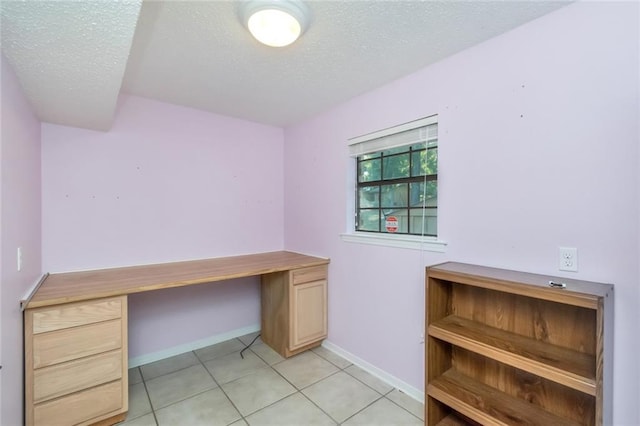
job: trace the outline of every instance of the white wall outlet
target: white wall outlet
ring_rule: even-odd
[[[565,247],[559,247],[559,270],[563,271],[567,271],[578,272],[578,259],[577,248]]]
[[[17,249],[17,271],[21,271],[22,267],[22,249],[23,248],[19,247]]]

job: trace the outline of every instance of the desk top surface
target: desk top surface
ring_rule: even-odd
[[[154,290],[198,284],[266,274],[313,266],[317,266],[330,263],[328,259],[284,251],[273,252],[227,257],[157,264],[75,272],[50,274],[35,292],[26,306],[27,309],[37,307],[137,293]]]

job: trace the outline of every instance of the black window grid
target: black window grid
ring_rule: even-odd
[[[424,232],[423,226],[418,230],[411,230],[411,209],[421,208],[423,211],[423,219],[425,210],[437,210],[437,205],[429,206],[412,207],[411,202],[411,183],[425,183],[425,192],[427,182],[437,182],[437,172],[432,174],[422,174],[414,176],[397,178],[383,179],[384,175],[385,159],[409,154],[409,165],[408,169],[410,175],[413,168],[414,153],[422,151],[437,150],[437,144],[436,146],[424,147],[417,149],[410,147],[408,151],[384,155],[385,150],[380,152],[380,157],[371,157],[364,159],[362,155],[357,157],[356,209],[355,218],[356,230],[361,232],[384,233],[388,233],[383,231],[383,224],[388,214],[384,211],[395,212],[406,210],[407,214],[407,232],[399,230],[393,234],[437,236],[435,233],[430,233]],[[382,187],[394,184],[406,184],[407,192],[407,205],[398,207],[382,207]],[[372,161],[373,159],[380,160],[380,180],[361,181],[361,165],[365,162]],[[361,189],[367,187],[378,187],[378,207],[361,207],[359,194]],[[365,229],[365,230],[359,229],[360,221],[360,212],[377,211],[378,215],[378,230]]]

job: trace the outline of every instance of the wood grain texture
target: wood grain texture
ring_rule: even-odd
[[[122,309],[121,324],[121,334],[122,338],[121,353],[122,359],[121,364],[123,369],[121,381],[122,385],[121,398],[121,405],[120,412],[128,412],[129,393],[128,395],[129,387],[128,376],[128,296],[120,296]]]
[[[579,423],[570,421],[565,418],[558,417],[534,405],[510,396],[482,383],[473,380],[451,369],[429,384],[427,388],[427,393],[459,412],[484,425],[527,425],[538,426],[561,425],[579,425]]]
[[[122,315],[122,302],[120,298],[111,298],[111,299],[61,305],[33,310],[33,333],[36,334],[79,326],[120,318]]]
[[[154,290],[198,284],[266,274],[275,272],[329,264],[329,259],[310,256],[284,251],[189,261],[88,271],[50,274],[28,303],[26,308],[32,308],[100,298],[130,294]]]
[[[38,403],[119,379],[123,377],[122,354],[120,349],[113,351],[92,356],[35,370],[34,387],[34,403]]]
[[[108,417],[104,419],[97,421],[92,420],[91,426],[111,426],[122,422],[126,419],[127,415],[127,413],[121,413],[116,415]]]
[[[127,294],[213,282],[258,275],[263,277],[262,324],[263,340],[284,356],[288,357],[319,345],[326,335],[327,301],[326,296],[328,259],[282,251],[267,253],[161,264],[49,275],[25,304],[25,418],[28,425],[46,423],[51,419],[60,424],[90,424],[96,422],[108,423],[120,419],[128,409],[127,338]],[[294,280],[301,290],[313,288],[311,292],[302,291],[298,303],[304,307],[294,317],[301,334],[296,348],[290,346],[290,307],[291,290]],[[308,295],[318,296],[316,288],[323,288],[315,306]],[[118,350],[118,359],[107,357],[106,352]],[[119,373],[120,379],[101,385]],[[103,400],[96,402],[102,392]],[[98,359],[98,365],[90,364]],[[34,395],[34,381],[37,388]]]
[[[293,285],[303,284],[303,283],[321,280],[326,280],[328,273],[328,268],[325,264],[321,266],[291,270]]]
[[[286,357],[289,341],[290,330],[289,311],[289,299],[290,297],[289,272],[280,272],[267,274],[262,276],[261,287],[261,339],[269,346],[284,357]]]
[[[490,358],[484,357],[455,345],[452,349],[452,369],[467,377],[520,400],[536,406],[559,417],[585,425],[595,425],[595,397],[563,385]]]
[[[115,298],[103,299],[57,306],[25,310],[25,423],[30,426],[34,424],[89,424],[101,421],[105,424],[112,424],[122,418],[128,407],[127,296],[122,296]]]
[[[596,398],[596,418],[598,424],[607,424],[611,422],[613,407],[613,357],[611,356],[613,345],[614,293],[612,289],[605,297],[600,300],[597,317],[597,329],[598,341],[596,351],[596,385],[597,389]]]
[[[295,284],[291,290],[290,301],[290,315],[291,329],[289,350],[295,350],[310,343],[326,338],[327,334],[327,281],[324,279],[314,281],[306,282],[302,284]],[[324,275],[326,278],[326,270]]]
[[[33,405],[34,392],[33,388],[34,384],[34,376],[33,361],[34,357],[33,352],[33,310],[28,310],[24,312],[24,345],[25,393],[25,425],[30,426],[34,424],[34,403]]]
[[[444,281],[432,278],[427,275],[426,279],[425,300],[425,324],[424,331],[428,330],[429,324],[438,320],[451,314],[451,286],[449,282]],[[425,351],[425,359],[430,361],[426,363],[425,370],[425,385],[442,374],[451,367],[451,346],[445,343],[427,335],[427,339]],[[446,407],[430,398],[426,397],[424,409],[426,424],[431,425],[438,423],[448,416],[450,412]]]
[[[595,396],[596,391],[595,376],[595,356],[552,345],[533,339],[508,332],[473,321],[450,315],[430,325],[428,329],[428,334],[452,344],[540,376],[581,391]]]
[[[425,384],[430,383],[439,377],[452,367],[453,356],[452,355],[452,346],[444,341],[437,339],[432,336],[427,335],[427,344],[425,356],[428,361],[425,367]],[[430,398],[426,398],[425,409],[425,419],[427,425],[433,425],[441,421],[450,414],[451,410]]]
[[[529,297],[504,291],[498,291],[456,283],[451,283],[451,293],[452,313],[457,316],[553,345],[567,348],[576,351],[595,355],[596,349],[596,335],[594,331],[596,324],[596,310]]]
[[[473,426],[480,425],[476,422],[473,422],[471,419],[465,418],[458,413],[454,413],[447,416],[440,421],[436,426]]]
[[[426,269],[426,321],[425,376],[426,390],[425,417],[427,425],[436,425],[453,416],[463,415],[480,424],[576,424],[595,426],[611,423],[611,375],[612,371],[613,285],[574,280],[569,280],[527,273],[450,262]],[[549,280],[567,282],[567,289],[548,288]]]
[[[605,296],[613,287],[612,285],[579,280],[522,272],[454,262],[449,262],[429,267],[429,277],[447,280],[453,280],[460,283],[517,294],[524,296],[536,298],[595,309],[597,309],[598,299]],[[567,287],[563,289],[551,288],[548,284],[550,280],[566,283]]]
[[[97,354],[121,348],[123,343],[122,338],[122,319],[118,319],[99,323],[35,335],[33,339],[33,368],[40,368]]]
[[[319,346],[327,334],[327,265],[317,267],[303,268],[282,272],[266,274],[262,276],[261,289],[261,336],[263,341],[282,356],[286,358],[314,347]]]
[[[95,387],[36,405],[34,411],[35,424],[42,425],[66,425],[89,424],[120,413],[122,396],[122,384],[119,380],[107,384]]]

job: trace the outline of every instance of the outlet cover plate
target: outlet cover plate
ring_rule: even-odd
[[[578,272],[578,259],[577,248],[569,247],[559,247],[559,270],[563,271]]]

